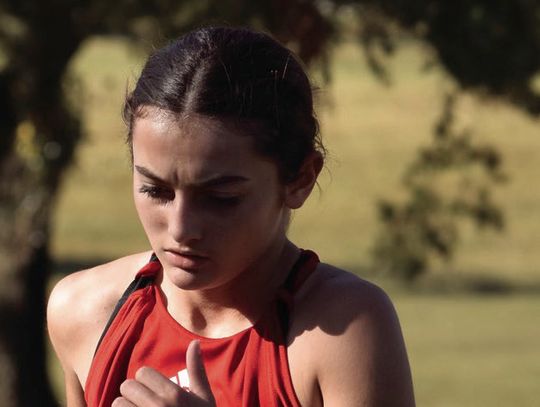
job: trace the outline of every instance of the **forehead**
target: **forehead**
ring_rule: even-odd
[[[210,176],[214,173],[257,173],[263,170],[277,171],[275,164],[257,153],[253,145],[253,137],[246,134],[240,126],[225,120],[206,116],[196,115],[185,116],[178,119],[163,111],[154,110],[135,120],[132,139],[133,145],[133,160],[135,165],[141,165],[156,171],[165,177],[171,176],[182,179],[198,179]]]

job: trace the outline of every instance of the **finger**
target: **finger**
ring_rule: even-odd
[[[190,385],[190,392],[207,401],[212,401],[214,400],[204,366],[200,348],[200,343],[198,340],[194,340],[189,344],[186,355],[186,362]]]
[[[156,393],[142,383],[137,380],[128,379],[123,382],[120,387],[120,392],[124,399],[130,402],[136,406],[148,406],[152,405],[158,397]],[[122,407],[126,404],[120,404]],[[130,404],[125,405],[130,407]]]
[[[138,407],[132,403],[124,398],[125,397],[119,397],[115,399],[111,405],[111,407]]]
[[[138,369],[135,375],[136,381],[151,391],[154,397],[157,396],[160,398],[169,402],[175,402],[179,400],[184,391],[177,385],[157,371],[149,367],[143,367]]]

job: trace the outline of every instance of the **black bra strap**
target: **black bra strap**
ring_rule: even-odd
[[[103,331],[96,347],[96,353],[103,339],[110,327],[118,313],[131,294],[136,291],[145,287],[149,286],[154,280],[153,276],[138,276],[132,281],[125,291],[117,303]],[[155,261],[156,258],[154,253],[149,261]]]

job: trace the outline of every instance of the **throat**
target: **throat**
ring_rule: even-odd
[[[245,330],[255,325],[256,320],[251,320],[236,309],[221,309],[214,313],[210,312],[203,313],[198,309],[193,309],[191,313],[185,316],[185,320],[183,323],[179,322],[184,328],[193,333],[208,338],[219,338],[228,337]]]
[[[226,286],[207,290],[183,290],[177,287],[165,278],[161,283],[161,296],[165,307],[170,316],[185,329],[197,335],[209,338],[216,338],[227,337],[254,326],[267,310],[276,296],[278,289],[282,286],[298,257],[299,251],[296,247],[292,246],[293,250],[284,251],[285,256],[281,256],[273,262],[266,261],[266,269],[259,267],[240,274],[238,278]]]
[[[269,305],[274,296],[268,291],[265,296],[261,295],[257,298],[248,298],[252,295],[242,295],[241,291],[227,292],[212,290],[183,290],[165,283],[161,284],[160,297],[164,311],[181,326],[192,333],[207,338],[219,338],[231,336],[253,326]]]

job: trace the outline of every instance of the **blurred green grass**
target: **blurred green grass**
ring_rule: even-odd
[[[332,83],[317,92],[322,135],[329,150],[328,164],[320,181],[320,189],[294,217],[290,235],[301,246],[315,249],[325,261],[339,265],[373,279],[389,291],[396,304],[408,346],[419,406],[463,406],[536,405],[538,393],[536,380],[540,375],[540,249],[540,189],[535,186],[540,170],[540,140],[538,133],[540,122],[496,101],[466,97],[458,113],[460,125],[471,127],[477,139],[493,143],[501,149],[510,181],[497,190],[496,198],[506,213],[508,225],[503,234],[479,231],[465,224],[457,257],[450,264],[436,264],[432,273],[417,289],[407,289],[371,273],[369,253],[377,227],[375,204],[378,199],[404,196],[400,177],[418,147],[429,142],[431,129],[440,111],[444,91],[453,88],[453,82],[439,70],[423,71],[425,52],[418,44],[407,42],[388,63],[393,85],[386,86],[377,81],[367,67],[359,49],[354,44],[343,44],[335,52]],[[67,175],[55,215],[52,249],[59,271],[72,270],[76,265],[107,260],[148,247],[131,202],[129,157],[123,141],[124,129],[120,116],[122,102],[128,82],[132,84],[141,66],[141,55],[128,50],[123,40],[97,39],[88,42],[74,61],[71,71],[81,78],[72,95],[75,104],[83,109],[87,135],[77,154],[77,160]],[[59,369],[53,360],[51,364],[54,381],[59,388]]]
[[[409,352],[415,385],[418,406],[456,407],[461,406],[523,406],[532,407],[538,405],[538,378],[540,374],[540,349],[538,342],[540,335],[540,297],[523,295],[495,297],[469,296],[403,296],[398,294],[394,297],[400,317]]]

